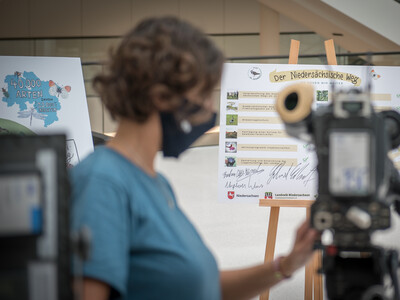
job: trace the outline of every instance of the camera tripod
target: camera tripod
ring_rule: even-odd
[[[399,283],[397,273],[399,266],[399,257],[397,251],[385,249],[380,247],[371,246],[367,248],[360,249],[354,248],[339,248],[335,246],[325,246],[323,253],[323,263],[322,271],[325,275],[325,279],[328,299],[333,300],[400,300]],[[390,286],[390,278],[392,283]]]

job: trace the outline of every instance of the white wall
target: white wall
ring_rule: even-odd
[[[400,45],[400,34],[399,30],[400,26],[400,4],[395,2],[394,0],[354,0],[350,1],[346,0],[322,0],[322,1],[348,16],[392,41],[398,45]]]
[[[120,0],[27,0],[1,0],[2,14],[0,21],[0,38],[75,37],[120,36],[124,34],[139,21],[143,18],[166,15],[173,15],[188,20],[209,34],[250,33],[256,33],[260,31],[259,9],[260,3],[256,0]],[[306,31],[304,27],[284,17],[281,22],[282,31]]]
[[[190,21],[203,29],[206,33],[238,33],[259,32],[258,2],[254,0],[128,0],[71,0],[67,1],[61,0],[3,0],[1,4],[3,14],[0,20],[0,37],[68,37],[91,36],[117,36],[122,35],[144,17],[166,15],[174,15]]]

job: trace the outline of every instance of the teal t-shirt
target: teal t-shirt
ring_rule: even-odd
[[[72,216],[71,223],[73,231],[85,226],[90,229],[92,238],[90,259],[84,263],[83,275],[108,283],[112,290],[111,298],[122,299],[197,299],[212,300],[221,298],[219,273],[215,259],[204,244],[196,230],[177,205],[171,186],[163,176],[159,174],[155,177],[150,176],[114,150],[103,146],[98,148],[83,161],[71,170],[72,198]]]

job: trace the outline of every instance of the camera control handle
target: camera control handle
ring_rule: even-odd
[[[352,206],[347,212],[345,217],[361,229],[368,229],[371,225],[371,217],[369,213],[355,206]]]

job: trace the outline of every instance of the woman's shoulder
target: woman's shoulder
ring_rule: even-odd
[[[81,181],[89,178],[98,177],[106,178],[110,180],[114,178],[118,179],[120,171],[120,169],[124,162],[121,159],[114,151],[104,146],[99,146],[101,147],[96,147],[94,151],[85,158],[79,163],[71,169],[70,174],[71,180],[76,181],[76,180]]]
[[[73,202],[76,203],[82,202],[81,199],[87,199],[84,201],[86,205],[93,204],[100,208],[103,203],[105,207],[111,203],[116,203],[119,201],[109,201],[112,197],[113,199],[122,198],[126,199],[127,181],[126,175],[120,173],[124,168],[124,161],[121,162],[112,150],[106,147],[96,147],[96,149],[79,163],[70,170],[69,178],[71,185]],[[132,175],[129,180],[134,181]],[[106,198],[106,202],[102,200]]]
[[[86,183],[92,179],[114,185],[125,189],[129,189],[129,187],[147,184],[151,184],[152,182],[144,172],[143,170],[138,167],[118,152],[105,146],[98,147],[82,161],[70,170],[70,178],[73,184],[81,185]]]

